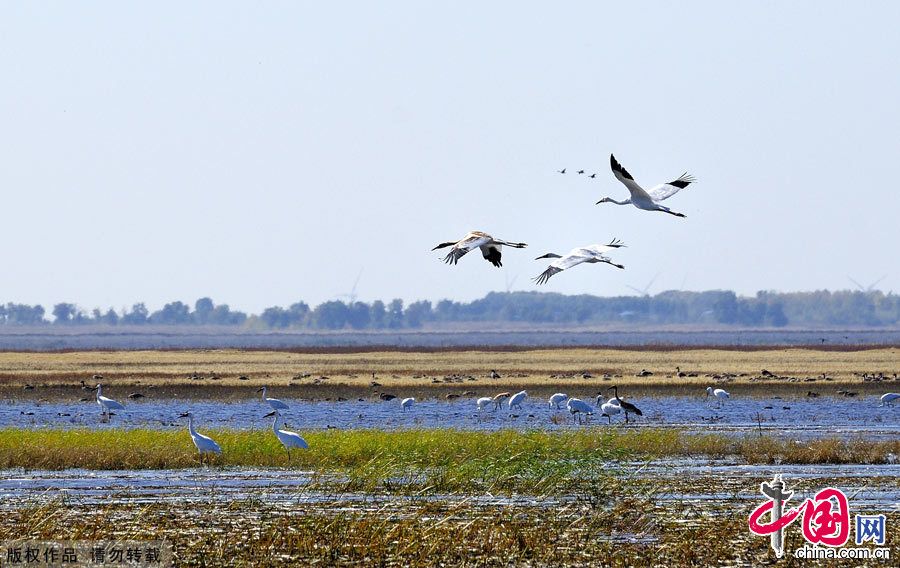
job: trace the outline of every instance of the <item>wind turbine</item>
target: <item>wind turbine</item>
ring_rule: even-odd
[[[511,280],[509,277],[509,273],[505,272],[504,273],[506,285],[505,288],[506,293],[510,293],[512,288],[514,285],[518,275],[513,276]]]
[[[848,275],[848,279],[856,285],[862,292],[867,293],[872,292],[879,283],[885,279],[888,275],[885,275],[873,282],[868,286],[866,287],[859,283],[859,282]]]
[[[355,280],[352,288],[350,292],[343,294],[339,294],[338,297],[343,298],[348,298],[349,302],[351,306],[356,303],[357,297],[357,286],[363,272],[363,269],[361,269],[358,274]]]
[[[649,290],[652,286],[655,281],[660,275],[662,273],[657,273],[648,283],[643,289],[640,289],[630,285],[625,285],[630,289],[636,292],[640,295],[645,297],[649,297]]]

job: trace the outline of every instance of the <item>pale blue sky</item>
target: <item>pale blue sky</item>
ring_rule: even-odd
[[[473,299],[493,290],[529,290],[546,263],[533,257],[620,237],[630,246],[616,256],[628,270],[588,265],[557,276],[540,290],[619,295],[661,273],[653,289],[805,290],[847,288],[847,274],[868,282],[888,273],[880,288],[900,291],[896,252],[900,237],[900,2],[785,2],[445,3],[204,3],[5,3],[0,6],[0,186],[3,190],[1,300],[43,304],[72,300],[85,308],[192,301],[203,294],[249,312],[302,299],[314,304],[348,291],[361,268],[360,299]],[[610,151],[645,186],[672,179],[687,169],[700,181],[666,203],[688,219],[593,203],[603,196],[628,197],[607,166]],[[429,249],[436,243],[460,237],[471,228],[530,244],[527,250],[506,251],[502,271],[473,255],[448,268]],[[554,173],[563,167],[600,172],[596,180]]]

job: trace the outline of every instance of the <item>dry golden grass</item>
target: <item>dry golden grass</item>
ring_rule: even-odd
[[[532,396],[544,397],[558,391],[586,389],[601,392],[613,383],[624,387],[628,396],[683,396],[698,392],[706,385],[724,383],[735,396],[780,395],[805,395],[809,389],[831,397],[843,387],[867,396],[900,389],[893,375],[900,366],[900,360],[894,348],[843,351],[806,349],[744,350],[687,349],[683,350],[565,349],[494,351],[448,351],[426,352],[392,351],[333,353],[221,350],[34,353],[0,353],[0,398],[73,401],[93,394],[79,390],[80,379],[92,384],[92,375],[100,374],[110,396],[122,398],[135,391],[152,398],[196,398],[218,400],[245,400],[261,385],[273,387],[275,393],[297,399],[330,400],[377,396],[379,392],[400,393],[422,399],[452,396],[491,396],[497,392],[527,389]],[[862,373],[886,373],[891,379],[885,382],[863,382]],[[495,368],[503,377],[492,380],[488,373]],[[643,369],[654,371],[651,376],[635,377]],[[694,376],[676,376],[675,367]],[[764,368],[778,378],[759,376]],[[592,378],[582,378],[583,371],[591,372]]]
[[[104,375],[104,382],[121,385],[144,384],[170,385],[214,383],[219,386],[284,385],[291,383],[311,383],[322,376],[349,386],[368,386],[373,379],[386,387],[444,385],[446,376],[461,375],[467,384],[513,385],[517,386],[583,384],[581,373],[588,370],[596,379],[607,374],[623,385],[708,384],[713,375],[734,374],[733,383],[751,382],[765,369],[776,375],[800,380],[826,374],[837,382],[862,382],[862,373],[882,372],[891,376],[900,371],[900,354],[895,347],[848,351],[787,348],[760,351],[704,349],[669,350],[585,349],[559,349],[500,351],[454,351],[420,352],[395,351],[339,353],[301,353],[278,351],[211,350],[36,353],[0,352],[0,384],[11,387],[29,384],[75,384],[96,374]],[[676,367],[697,377],[675,377]],[[635,377],[644,368],[655,373],[648,377]],[[503,376],[497,380],[488,378],[493,368]],[[199,381],[188,378],[195,373],[205,378]],[[250,381],[238,381],[239,376],[247,376]]]

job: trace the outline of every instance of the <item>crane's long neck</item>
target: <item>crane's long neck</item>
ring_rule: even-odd
[[[196,435],[196,431],[194,427],[193,416],[189,416],[189,431],[192,437]]]
[[[266,398],[266,386],[262,387],[262,399],[265,400]]]
[[[277,435],[278,429],[278,423],[280,418],[280,414],[276,412],[275,415],[273,422],[273,430]]]
[[[608,202],[610,202],[619,205],[628,205],[632,204],[632,200],[630,198],[620,202],[612,198],[607,198]]]
[[[97,400],[99,401],[102,391],[102,387],[99,385],[98,384],[96,395]]]

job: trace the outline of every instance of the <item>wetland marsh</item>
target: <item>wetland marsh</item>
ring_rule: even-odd
[[[900,522],[900,408],[878,407],[879,394],[900,388],[900,362],[893,347],[868,350],[560,350],[351,353],[244,352],[2,353],[0,372],[0,538],[166,539],[171,542],[178,566],[366,565],[411,566],[466,565],[756,566],[775,563],[766,539],[748,533],[747,512],[760,500],[759,483],[782,473],[802,499],[828,484],[842,488],[860,509],[887,515],[888,547],[898,542]],[[621,416],[577,425],[567,411],[548,408],[546,397],[559,390],[589,401],[613,384],[645,413],[624,424]],[[285,413],[290,429],[301,433],[311,448],[286,455],[263,415],[269,410],[256,391],[262,384],[291,407]],[[193,411],[200,431],[216,439],[224,450],[201,467],[180,412]],[[476,411],[474,398],[525,388],[530,394],[522,410]],[[90,383],[101,374],[105,393],[127,405],[106,423],[81,380]],[[709,384],[728,389],[733,397],[722,404],[706,402],[704,390]],[[399,400],[382,401],[381,393],[418,397],[410,412],[400,411]],[[793,532],[787,546],[803,544]]]

